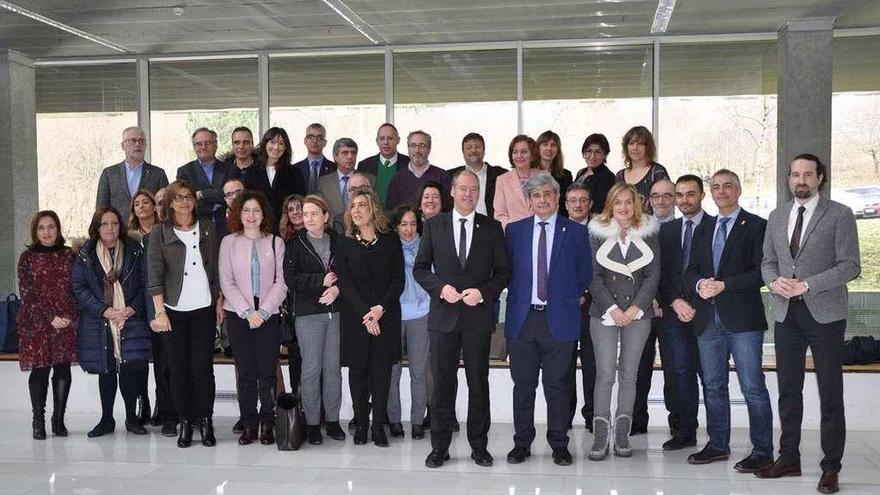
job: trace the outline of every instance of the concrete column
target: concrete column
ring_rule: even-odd
[[[826,163],[830,163],[831,148],[832,98],[832,30],[834,18],[830,17],[792,19],[780,29],[778,36],[778,98],[777,119],[778,125],[777,148],[777,204],[782,204],[792,197],[787,181],[788,167],[793,158],[801,153],[813,153]],[[830,191],[831,166],[825,179],[829,182],[824,189],[824,195]]]
[[[38,207],[38,180],[36,135],[35,74],[32,60],[13,50],[0,50],[0,158],[0,236],[0,296],[4,297],[17,287],[17,259],[25,244],[30,243],[30,220]]]

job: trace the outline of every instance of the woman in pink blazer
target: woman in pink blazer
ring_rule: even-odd
[[[507,224],[530,216],[532,212],[525,191],[525,186],[532,174],[540,172],[540,157],[536,141],[525,135],[518,135],[511,141],[508,152],[508,158],[514,169],[497,177],[495,194],[493,203],[494,209],[494,218],[500,222],[505,229]]]
[[[274,222],[268,201],[262,193],[255,191],[246,191],[233,202],[228,219],[230,233],[222,240],[219,257],[219,271],[220,285],[224,298],[227,326],[238,370],[238,400],[244,431],[238,441],[240,445],[247,445],[257,439],[259,425],[259,443],[266,445],[274,443],[275,393],[276,380],[275,373],[280,344],[279,327],[279,306],[286,296],[287,288],[284,281],[283,266],[285,246],[283,240],[272,233]],[[258,394],[261,406],[258,414],[256,409]]]

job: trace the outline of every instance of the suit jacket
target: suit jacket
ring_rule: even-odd
[[[330,210],[330,217],[334,218],[345,211],[345,202],[342,195],[338,173],[330,173],[319,178],[319,192],[324,198],[327,203]],[[375,176],[365,173],[364,174],[370,182],[374,189],[376,180]]]
[[[548,268],[547,323],[554,338],[559,341],[577,341],[580,336],[580,296],[588,287],[592,277],[592,256],[589,248],[587,228],[562,216],[557,216]],[[532,270],[532,250],[535,228],[534,215],[508,225],[506,230],[508,255],[511,263],[511,276],[506,304],[505,337],[517,338],[529,313],[535,276]]]
[[[273,215],[273,228],[277,234],[281,219],[285,213],[282,209],[284,199],[293,194],[306,195],[306,185],[300,172],[289,165],[276,167],[276,173],[273,182],[270,184],[266,168],[261,165],[252,165],[253,170],[249,175],[249,181],[245,183],[247,188],[263,192],[269,201]]]
[[[694,232],[690,262],[685,278],[685,289],[691,296],[696,312],[693,322],[695,334],[700,335],[714,317],[716,309],[725,329],[732,332],[767,330],[767,324],[760,289],[764,284],[761,277],[761,266],[764,238],[767,221],[742,209],[733,225],[728,226],[729,232],[720,260],[718,274],[713,271],[713,241],[717,218],[704,219]],[[696,292],[697,281],[712,277],[725,283],[725,291],[710,300],[704,300]]]
[[[499,176],[496,181],[496,187],[493,200],[494,218],[502,224],[502,227],[506,227],[508,223],[522,219],[531,215],[532,211],[527,198],[520,184],[516,170],[510,170]]]
[[[803,296],[804,301],[813,318],[823,324],[846,319],[848,314],[847,283],[860,275],[861,270],[858,237],[856,222],[851,209],[837,202],[820,197],[817,205],[807,225],[803,226],[800,248],[796,257],[792,258],[789,246],[788,227],[789,215],[793,206],[793,200],[771,212],[768,221],[768,233],[764,239],[761,271],[764,281],[768,286],[779,276],[804,280],[810,288]],[[788,309],[788,299],[772,293],[775,321],[784,322]]]
[[[430,219],[424,224],[420,247],[414,264],[413,273],[415,279],[431,296],[428,326],[430,331],[443,332],[453,332],[460,319],[467,320],[469,330],[488,333],[494,330],[494,305],[500,294],[507,285],[510,275],[509,261],[506,249],[504,234],[498,222],[478,213],[475,216],[471,243],[464,269],[460,264],[454,238],[451,212],[445,212]],[[479,288],[484,301],[472,307],[461,302],[450,304],[440,298],[441,290],[447,283],[460,292],[467,288]]]
[[[307,157],[293,165],[294,168],[299,170],[302,176],[306,189],[308,188],[310,171],[308,156]],[[336,163],[322,156],[322,162],[319,168],[320,170],[319,177],[329,174],[336,171],[337,167]]]
[[[494,219],[494,199],[495,195],[497,178],[507,172],[503,167],[490,165],[489,163],[485,163],[486,171],[485,207],[487,212],[487,216]],[[456,174],[465,169],[464,165],[452,169],[448,172],[450,177],[454,177]]]
[[[197,160],[192,161],[177,169],[177,179],[186,181],[201,193],[201,198],[198,202],[198,215],[203,216],[212,216],[216,218],[225,218],[226,205],[222,190],[223,185],[229,172],[227,164],[216,159],[210,184],[201,166]]]
[[[683,299],[693,306],[693,291],[687,290],[685,279],[685,272],[687,268],[682,266],[682,232],[683,218],[679,218],[660,225],[659,239],[661,258],[661,276],[658,291],[657,300],[663,312],[662,322],[664,326],[679,325],[686,324],[678,319],[677,313],[671,307],[672,302],[679,298]],[[701,223],[715,218],[704,212]]]
[[[121,228],[126,228],[132,196],[129,191],[124,161],[105,168],[102,172],[99,180],[96,203],[96,208],[111,206],[119,211],[122,215],[124,224]],[[142,166],[142,173],[137,190],[146,190],[154,194],[161,188],[169,184],[165,171],[161,168],[145,162]]]
[[[374,176],[378,176],[378,160],[380,155],[377,154],[366,158],[358,163],[356,169],[357,171],[370,174]],[[409,156],[399,153],[397,155],[397,160],[395,164],[395,173],[400,171],[402,169],[406,169],[410,161]]]

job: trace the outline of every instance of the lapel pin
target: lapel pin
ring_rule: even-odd
[[[562,227],[561,231],[564,232],[566,231],[566,227]]]
[[[741,222],[741,225],[745,225],[746,223],[745,219],[744,221],[743,219]]]

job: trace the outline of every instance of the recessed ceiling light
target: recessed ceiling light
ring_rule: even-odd
[[[183,7],[179,6],[172,8],[172,13],[176,16],[181,16],[184,14],[185,10]]]

